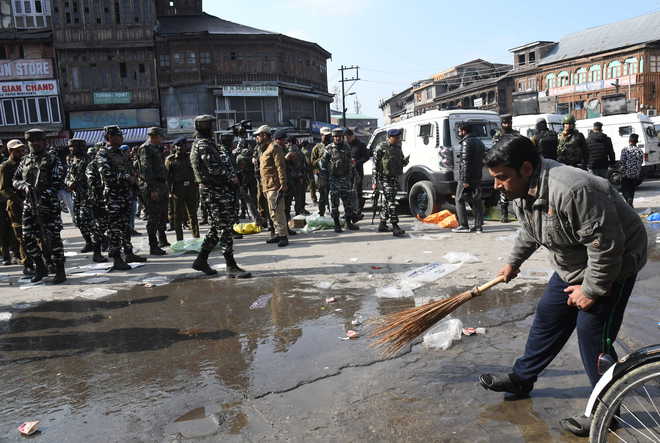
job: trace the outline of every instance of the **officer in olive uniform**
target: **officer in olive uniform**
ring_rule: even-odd
[[[193,237],[198,239],[200,236],[197,215],[197,208],[199,204],[199,191],[191,164],[190,159],[190,149],[187,145],[185,137],[181,137],[174,142],[174,152],[168,156],[165,162],[165,166],[168,172],[168,182],[173,205],[173,223],[177,241],[183,240],[183,230],[182,225],[186,220],[191,228]]]
[[[588,149],[584,135],[575,129],[575,117],[568,115],[564,119],[564,128],[559,137],[559,142],[557,150],[557,160],[560,162],[570,166],[586,168],[588,157]]]
[[[306,175],[306,162],[305,157],[297,143],[296,137],[290,137],[287,147],[285,157],[287,168],[287,181],[288,189],[285,196],[285,209],[288,221],[291,216],[291,205],[295,199],[294,209],[295,215],[304,215],[305,210],[306,190],[306,185],[305,181]]]
[[[86,171],[89,161],[87,154],[86,142],[82,139],[70,139],[69,144],[68,169],[66,174],[65,183],[67,189],[71,192],[73,203],[73,212],[72,217],[74,224],[78,227],[85,242],[85,246],[78,252],[85,253],[94,251],[93,232],[93,218],[89,194],[89,189],[86,175]]]
[[[503,138],[507,136],[512,137],[520,135],[519,131],[512,129],[512,114],[506,114],[501,116],[501,129],[498,129],[492,138],[493,145],[500,141]],[[501,215],[501,223],[509,223],[508,211],[509,213],[509,203],[504,194],[505,193],[499,192],[499,200]]]
[[[107,212],[104,198],[103,189],[103,183],[100,176],[97,161],[97,155],[100,148],[104,146],[104,142],[100,142],[88,149],[87,154],[89,161],[85,173],[87,179],[89,200],[92,218],[93,222],[92,227],[92,236],[94,247],[93,261],[98,263],[107,262],[107,258],[102,255],[101,251],[107,251],[108,247],[108,236],[107,238],[108,224]]]
[[[352,188],[354,169],[352,165],[351,150],[349,146],[344,142],[344,136],[345,130],[342,128],[335,128],[332,132],[333,142],[325,148],[325,153],[321,162],[321,171],[325,173],[328,178],[328,186],[330,195],[331,207],[331,212],[335,226],[335,232],[342,232],[339,217],[339,210],[340,198],[343,205],[346,225],[349,230],[359,230],[359,227],[353,223],[353,198],[351,190]]]
[[[123,141],[123,135],[121,129],[117,126],[106,126],[104,129],[107,146],[100,148],[96,158],[96,164],[103,188],[103,193],[108,222],[109,256],[114,259],[113,270],[131,270],[129,262],[147,262],[146,258],[140,257],[134,254],[130,234],[130,213],[132,192],[137,187],[137,178],[129,157],[129,153],[120,149]],[[122,248],[124,252],[124,258],[122,258]]]
[[[219,241],[222,248],[227,267],[227,276],[231,278],[250,278],[251,274],[238,267],[233,255],[233,225],[236,220],[236,187],[240,184],[231,156],[231,151],[217,147],[213,139],[215,118],[209,115],[197,116],[194,121],[196,132],[190,156],[191,163],[200,192],[201,199],[206,202],[211,228],[204,239],[201,250],[192,265],[193,269],[203,272],[208,275],[213,275],[218,272],[208,265],[208,257]],[[221,135],[221,144],[230,146],[234,135],[228,131]]]
[[[164,222],[167,218],[169,191],[168,193],[167,172],[163,159],[162,134],[161,128],[151,127],[148,131],[148,140],[138,148],[136,155],[136,161],[138,177],[138,184],[142,201],[144,205],[147,218],[147,230],[151,255],[161,256],[166,254],[162,247],[170,246],[166,236]]]
[[[23,240],[22,227],[23,198],[13,185],[13,178],[21,159],[25,154],[26,149],[24,144],[17,138],[6,143],[9,154],[8,159],[0,165],[0,203],[6,208],[8,220],[8,228],[13,231],[7,234],[12,236],[15,243],[14,248],[14,257],[24,266],[23,273],[27,275],[33,275],[33,266],[25,251]]]
[[[409,163],[409,157],[404,158],[401,145],[401,129],[391,129],[387,131],[388,140],[379,144],[374,151],[373,172],[372,176],[374,180],[372,187],[375,191],[379,186],[385,200],[381,208],[380,217],[379,232],[389,232],[387,225],[387,220],[391,221],[393,236],[398,237],[403,237],[406,233],[398,226],[397,203],[397,193],[399,189],[399,179],[403,173],[403,168]]]
[[[315,177],[317,188],[319,192],[318,204],[319,212],[321,216],[325,215],[326,208],[329,208],[329,200],[328,196],[329,192],[328,187],[328,178],[325,171],[322,168],[321,162],[325,154],[326,148],[332,141],[331,129],[328,127],[324,127],[320,129],[321,141],[313,147],[311,157],[311,165],[313,173]]]
[[[262,181],[260,170],[260,158],[263,153],[269,146],[272,142],[271,137],[271,128],[266,125],[262,125],[252,134],[258,139],[254,149],[252,160],[254,167],[254,175],[257,183],[256,198],[256,204],[261,223],[262,228],[268,227],[273,237],[274,235],[274,230],[272,221],[269,214],[269,208],[265,190]]]
[[[64,265],[65,261],[63,245],[60,233],[62,229],[61,208],[57,193],[64,187],[64,168],[61,161],[55,153],[48,151],[45,133],[39,129],[31,129],[24,134],[28,143],[30,151],[20,162],[13,179],[13,186],[26,196],[23,208],[23,238],[27,254],[35,264],[35,271],[31,281],[36,282],[40,281],[49,273],[44,261],[52,259],[55,269],[55,276],[52,283],[60,283],[66,280]]]
[[[263,222],[257,208],[257,202],[258,196],[257,187],[257,180],[254,168],[253,161],[255,153],[255,146],[252,142],[242,138],[234,151],[236,165],[237,165],[240,184],[241,210],[241,218],[245,218],[248,214],[250,218],[261,226]]]

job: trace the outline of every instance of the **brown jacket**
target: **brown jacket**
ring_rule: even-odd
[[[287,180],[286,173],[286,168],[284,150],[273,141],[262,154],[259,160],[261,185],[262,191],[267,192],[278,191],[282,185],[286,184]]]

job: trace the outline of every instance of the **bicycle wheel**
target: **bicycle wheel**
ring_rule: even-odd
[[[605,392],[597,406],[590,429],[590,439],[591,443],[618,442],[649,442],[660,443],[660,362],[653,362],[636,368],[619,379]]]

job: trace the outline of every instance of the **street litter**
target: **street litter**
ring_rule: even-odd
[[[10,312],[1,312],[0,315],[0,321],[9,321],[11,318],[13,314]]]
[[[323,281],[316,284],[316,287],[320,289],[330,289],[334,283],[334,281]]]
[[[336,310],[335,308],[335,312],[340,312],[343,310],[341,308],[337,308]]]
[[[482,335],[486,333],[486,332],[485,328],[480,327],[478,328],[463,328],[462,331],[463,335],[467,336],[476,335],[474,334]]]
[[[44,281],[39,281],[41,282],[32,283],[32,282],[22,285],[19,286],[19,289],[22,290],[26,290],[31,289],[35,287],[42,286],[44,285]]]
[[[106,277],[94,277],[84,280],[82,280],[81,283],[90,284],[95,284],[104,283],[110,280],[110,278]]]
[[[457,263],[467,264],[474,263],[479,263],[480,261],[478,257],[474,255],[468,253],[462,252],[449,252],[442,257],[447,261],[454,264]]]
[[[90,288],[79,293],[78,296],[83,298],[90,299],[96,299],[116,294],[118,291],[113,289],[99,288]]]
[[[463,327],[461,320],[457,319],[450,319],[441,322],[435,326],[427,333],[423,336],[423,344],[426,348],[446,350],[451,346],[454,341],[459,341],[461,338]]]
[[[145,266],[145,263],[135,262],[136,263],[131,262],[127,264],[132,268],[130,269],[134,269]]]
[[[166,285],[170,283],[170,281],[169,277],[165,276],[156,276],[154,277],[149,277],[142,280],[142,283],[143,281],[145,287],[151,288],[152,287]]]
[[[383,268],[380,266],[371,266],[371,269],[374,270],[380,270]]]
[[[660,222],[660,213],[656,212],[654,212],[647,217],[647,220],[650,222]]]
[[[334,221],[332,217],[326,216],[321,216],[318,214],[314,214],[306,217],[306,226],[301,230],[304,232],[310,232],[318,230],[327,229],[334,229]]]
[[[355,339],[359,337],[359,333],[356,331],[352,330],[348,330],[346,333],[346,336],[350,339]]]
[[[262,227],[253,222],[251,223],[241,223],[233,225],[233,229],[237,234],[247,235],[259,233],[262,231]]]
[[[413,290],[418,288],[426,284],[437,280],[455,271],[461,267],[461,263],[455,264],[443,264],[435,262],[409,271],[401,276],[396,284],[381,288],[376,289],[376,297],[391,298],[411,297],[414,295]]]
[[[410,237],[417,240],[431,241],[436,240],[442,240],[447,239],[451,237],[449,234],[411,234]]]
[[[21,424],[18,428],[18,431],[22,434],[28,436],[33,434],[38,431],[38,426],[40,422],[38,421],[33,421],[29,422],[25,422]]]
[[[190,253],[194,252],[196,253],[200,251],[203,240],[202,238],[194,238],[190,239],[187,239],[176,242],[169,247],[175,253],[179,252]]]
[[[330,298],[326,298],[325,302],[328,303],[333,303],[337,301],[335,297],[328,297]]]
[[[424,223],[437,225],[438,227],[447,229],[448,228],[455,228],[459,226],[458,221],[456,215],[447,210],[445,210],[432,214],[424,218],[418,215],[416,216],[417,220]]]
[[[266,294],[258,297],[258,299],[249,306],[250,311],[251,310],[260,309],[265,308],[268,303],[268,301],[272,298],[273,294]]]
[[[291,228],[294,229],[301,229],[305,227],[306,223],[306,218],[304,215],[300,214],[293,217],[293,219],[289,222]]]

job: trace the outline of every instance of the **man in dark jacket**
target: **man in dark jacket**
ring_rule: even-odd
[[[457,177],[456,206],[458,219],[460,226],[452,231],[457,233],[483,232],[484,210],[483,202],[481,198],[480,182],[482,177],[483,159],[485,151],[485,147],[481,141],[470,134],[470,126],[462,122],[459,126],[459,137],[461,137],[461,147],[460,160],[458,166]],[[472,230],[469,228],[466,202],[468,202],[472,208],[475,220],[475,225]]]
[[[588,161],[588,170],[593,174],[607,179],[608,173],[608,167],[615,163],[615,156],[611,139],[607,135],[602,132],[602,122],[595,122],[592,131],[587,139]]]
[[[556,132],[548,128],[546,120],[543,118],[539,118],[536,122],[536,134],[532,137],[532,141],[544,158],[549,159],[556,160],[557,158],[558,137]]]
[[[365,200],[363,196],[363,186],[364,170],[363,165],[370,159],[371,155],[364,142],[360,141],[355,135],[352,130],[347,129],[346,133],[348,143],[351,149],[351,155],[355,171],[354,182],[353,184],[357,198],[357,202],[354,202],[356,210],[355,209],[357,219],[362,219],[363,215],[362,213],[365,204]]]

